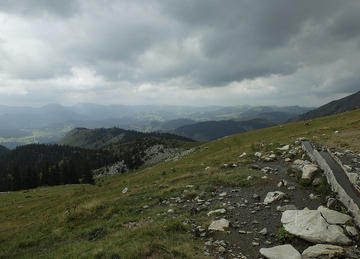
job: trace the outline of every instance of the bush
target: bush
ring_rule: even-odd
[[[290,242],[294,237],[294,236],[287,231],[285,229],[283,225],[279,230],[277,234],[276,233],[276,237],[279,242],[286,243]]]

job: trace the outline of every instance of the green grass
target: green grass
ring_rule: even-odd
[[[99,185],[70,185],[51,187],[43,187],[31,190],[0,194],[0,258],[108,258],[119,254],[123,258],[202,258],[202,243],[193,237],[188,225],[182,224],[187,219],[194,216],[196,220],[204,220],[205,224],[206,214],[202,212],[197,215],[191,216],[189,211],[178,206],[173,214],[167,214],[168,207],[159,205],[159,201],[173,197],[189,195],[190,200],[204,191],[209,195],[219,186],[243,186],[256,185],[265,183],[257,172],[248,168],[252,158],[240,159],[239,155],[243,152],[249,153],[262,148],[257,144],[261,141],[266,144],[262,151],[267,152],[275,146],[294,142],[297,137],[306,137],[316,142],[328,145],[349,148],[360,153],[360,111],[352,111],[346,113],[314,120],[307,126],[302,122],[288,124],[227,137],[206,144],[190,155],[178,161],[158,164],[150,167],[145,167],[135,172],[102,179]],[[234,170],[221,168],[224,163],[238,163],[240,167]],[[122,191],[125,186],[130,190],[124,195]],[[188,184],[194,185],[193,189],[185,188]],[[143,205],[148,205],[149,209],[143,209]],[[249,175],[253,176],[251,180],[246,180]],[[340,131],[336,136],[334,130]],[[209,170],[204,169],[209,166]]]

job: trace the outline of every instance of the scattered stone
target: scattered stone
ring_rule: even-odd
[[[276,159],[276,155],[274,154],[272,154],[268,157],[271,159]]]
[[[256,241],[252,242],[252,245],[255,246],[259,246],[261,244],[258,242],[254,242]]]
[[[246,152],[244,152],[238,157],[242,158],[246,156],[247,155]]]
[[[291,159],[287,157],[287,158],[284,159],[285,162],[291,162]]]
[[[143,209],[148,209],[149,207],[149,205],[145,205],[144,204]]]
[[[305,179],[312,179],[313,176],[318,169],[318,166],[314,164],[305,164],[302,168],[302,177],[300,178]]]
[[[204,169],[206,170],[210,170],[211,168],[212,167],[208,166]]]
[[[250,174],[246,179],[248,181],[252,179],[253,178]]]
[[[257,194],[253,194],[252,198],[253,196],[253,199],[258,200],[260,200],[260,196]]]
[[[122,191],[123,194],[126,194],[128,191],[128,187],[125,187]]]
[[[227,192],[223,192],[218,195],[221,197],[225,197],[227,194]]]
[[[309,196],[310,201],[311,200],[315,200],[319,198],[320,197],[314,194],[312,192]]]
[[[279,148],[276,148],[281,151],[285,151],[289,150],[290,146],[291,145],[285,145]]]
[[[286,194],[280,191],[276,191],[274,192],[268,192],[265,198],[263,203],[266,205],[271,203],[277,200],[278,200],[282,199],[285,195]]]
[[[259,253],[269,259],[300,259],[302,258],[300,253],[291,245],[289,244],[284,244],[286,245],[281,245],[270,248],[261,248]]]
[[[219,253],[223,253],[227,251],[226,250],[223,246],[219,246],[218,249]]]
[[[325,258],[323,257],[330,258],[337,258],[342,257],[345,253],[345,251],[343,247],[333,245],[325,244],[318,244],[305,249],[302,254],[303,258],[303,259],[318,258]]]
[[[174,210],[173,209],[169,209],[167,212],[167,213],[172,214],[174,213]]]
[[[224,230],[230,227],[229,226],[230,222],[227,220],[223,218],[222,219],[213,221],[208,228],[208,230],[222,231],[226,231]]]
[[[294,186],[290,186],[286,189],[291,190],[296,190],[296,187]]]
[[[288,210],[282,213],[281,222],[284,226],[285,230],[294,235],[311,242],[316,243],[326,243],[339,244],[346,245],[351,243],[351,240],[344,234],[343,230],[340,226],[336,225],[332,225],[327,223],[320,210],[307,210]]]
[[[260,233],[258,234],[267,235],[268,232],[266,227],[264,228],[258,232]]]
[[[209,216],[213,214],[225,214],[226,212],[226,210],[224,209],[218,209],[211,211],[207,213],[207,216]]]
[[[259,158],[261,158],[262,154],[261,152],[255,152],[255,154],[254,155]]]

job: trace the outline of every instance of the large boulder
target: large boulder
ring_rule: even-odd
[[[311,242],[316,243],[329,243],[334,244],[347,245],[353,242],[345,235],[341,226],[336,225],[332,225],[327,222],[319,210],[288,210],[282,213],[281,221],[286,231],[296,236]]]
[[[282,199],[285,195],[286,194],[280,191],[276,191],[274,192],[268,192],[265,198],[263,203],[266,205],[271,203],[277,200],[278,200]]]
[[[285,244],[287,245],[281,245],[270,248],[261,248],[260,250],[260,254],[270,259],[300,259],[302,258],[300,253],[291,245],[289,244]]]
[[[345,253],[345,249],[339,246],[326,244],[318,244],[313,246],[309,247],[303,251],[302,255],[303,259],[318,258],[338,258],[344,255]]]
[[[221,231],[225,231],[225,229],[229,228],[229,226],[230,222],[228,220],[224,219],[219,219],[221,220],[216,220],[212,222],[208,228],[208,230]]]

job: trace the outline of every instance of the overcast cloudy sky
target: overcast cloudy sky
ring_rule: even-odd
[[[316,106],[360,90],[360,0],[340,0],[269,0],[265,1],[243,0],[138,0],[0,0],[0,104],[37,106],[49,103],[59,103],[67,105],[83,102],[107,104],[158,104],[219,105],[264,104]]]

